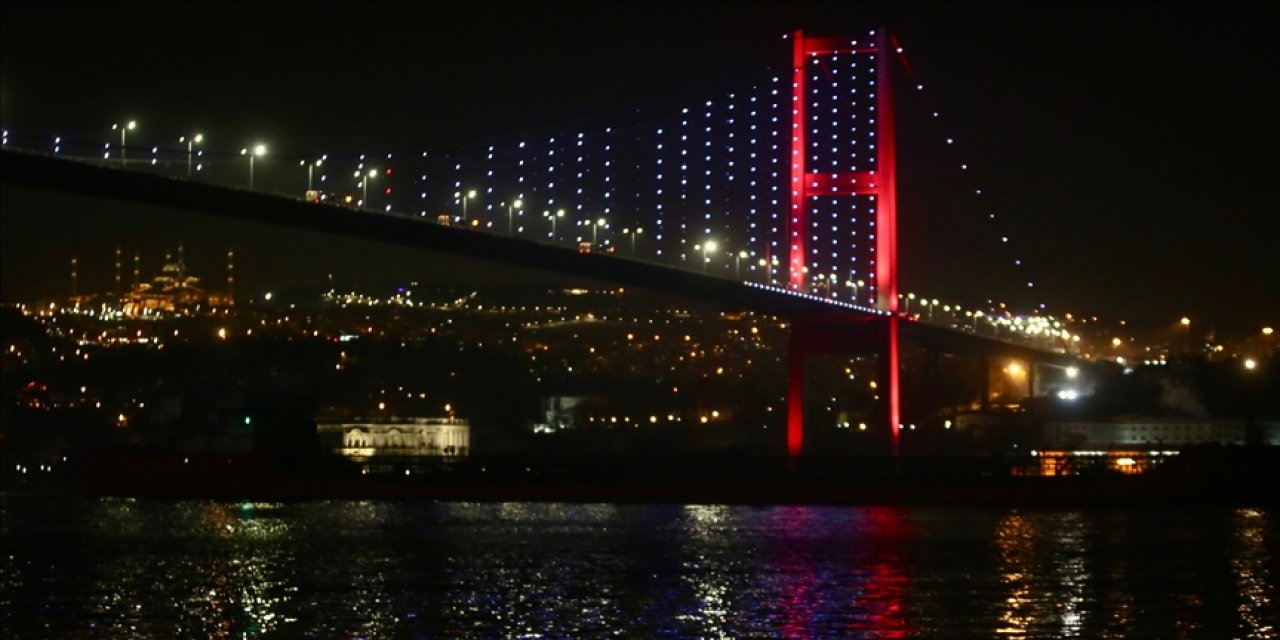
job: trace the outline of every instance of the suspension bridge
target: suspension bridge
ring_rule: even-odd
[[[366,153],[278,154],[261,142],[230,150],[207,149],[202,135],[183,135],[174,144],[143,146],[133,122],[115,123],[109,140],[88,141],[4,131],[4,181],[374,240],[580,276],[706,300],[789,319],[787,451],[794,456],[804,452],[805,362],[816,355],[875,354],[886,389],[880,414],[896,448],[901,425],[899,351],[903,342],[953,354],[1009,358],[1074,372],[1081,363],[1071,353],[1071,334],[1054,318],[1035,313],[1019,318],[1007,310],[967,308],[921,297],[914,315],[909,307],[917,296],[900,292],[895,129],[895,82],[911,76],[894,36],[881,29],[850,37],[816,37],[797,31],[787,35],[789,59],[741,87],[656,113],[630,114],[616,121],[460,149]]]

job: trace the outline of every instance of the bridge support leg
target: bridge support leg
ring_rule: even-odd
[[[899,351],[899,317],[895,314],[889,318],[888,352],[889,356],[889,400],[892,454],[896,456],[899,452],[900,438],[900,432],[902,421],[900,402],[901,389]]]
[[[887,319],[886,346],[879,359],[880,367],[879,379],[886,385],[882,396],[885,417],[891,437],[891,452],[895,456],[899,453],[901,421],[900,392],[901,387],[899,355],[898,316],[892,316]]]
[[[791,332],[790,347],[788,351],[787,432],[786,430],[787,455],[794,458],[802,453],[804,436],[804,377],[806,354],[800,345],[801,339],[797,334],[802,330],[797,326],[793,325]]]

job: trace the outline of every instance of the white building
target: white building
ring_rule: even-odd
[[[1100,423],[1049,423],[1044,425],[1042,448],[1095,448],[1138,447],[1176,448],[1208,443],[1224,445],[1244,445],[1246,441],[1246,424],[1242,421],[1197,419],[1193,418],[1146,418],[1132,421]]]
[[[317,425],[317,433],[323,448],[357,461],[365,461],[377,457],[448,457],[465,456],[469,454],[470,427],[466,420],[451,418],[393,418],[387,419],[357,418],[352,420],[320,421]]]

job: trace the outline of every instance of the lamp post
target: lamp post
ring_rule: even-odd
[[[513,214],[515,209],[520,208],[523,204],[521,200],[517,199],[512,202],[508,207],[508,236],[513,235]]]
[[[476,197],[476,190],[470,190],[465,193],[460,192],[456,192],[454,197],[461,199],[463,213],[462,218],[462,222],[465,227],[469,220],[467,212],[467,200]]]
[[[120,154],[122,167],[126,166],[126,135],[127,131],[134,130],[138,124],[132,120],[125,124],[115,123],[112,127],[113,130],[120,130],[121,144]]]
[[[550,219],[551,225],[551,236],[553,243],[558,241],[556,233],[556,219],[564,216],[564,210],[560,209],[554,215],[549,211],[544,211],[543,216]]]
[[[859,289],[865,285],[864,280],[859,280],[855,281],[851,279],[845,284],[853,289],[853,300],[855,304],[859,304]]]
[[[740,251],[736,254],[734,254],[735,260],[735,280],[741,280],[740,271],[740,267],[741,259],[748,257],[747,251]]]
[[[1189,357],[1191,353],[1190,344],[1190,330],[1191,320],[1187,317],[1181,317],[1180,324],[1185,328],[1184,337],[1184,353]]]
[[[247,155],[249,159],[249,187],[252,191],[254,187],[254,160],[256,156],[263,156],[266,152],[266,146],[260,143],[255,145],[251,151],[247,148],[242,148],[241,155]]]
[[[324,163],[322,158],[309,163],[305,160],[300,160],[300,165],[304,165],[307,167],[308,175],[308,183],[307,190],[310,191],[314,190],[313,183],[313,171],[314,167],[320,166]]]
[[[707,266],[709,262],[709,253],[715,251],[718,245],[715,241],[707,240],[701,247],[704,256],[703,267],[704,273],[707,269]],[[699,248],[696,244],[695,246],[695,251]]]
[[[191,178],[192,172],[192,163],[193,145],[195,144],[202,143],[203,139],[202,134],[196,134],[193,136],[185,136],[179,138],[179,143],[186,142],[187,146],[187,176]]]
[[[769,257],[759,259],[757,264],[761,268],[765,275],[764,280],[764,285],[773,285],[773,272],[778,263],[776,256],[767,256]]]
[[[819,287],[825,292],[825,296],[829,298],[832,297],[832,290],[834,286],[838,285],[838,276],[835,274],[826,275],[819,273],[816,277]]]
[[[630,236],[630,241],[631,255],[634,256],[636,251],[636,236],[643,232],[643,228],[637,228],[635,229],[624,229],[622,234]]]
[[[593,223],[589,223],[592,229],[592,243],[593,249],[597,246],[598,228],[606,225],[606,221],[604,218],[600,218]]]
[[[367,189],[368,181],[377,176],[377,170],[371,168],[365,176],[361,179],[362,195],[361,206],[367,208]],[[355,172],[357,177],[361,176],[361,172]]]

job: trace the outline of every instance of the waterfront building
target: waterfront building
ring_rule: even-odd
[[[1045,423],[1039,449],[1031,453],[1037,459],[1030,472],[1036,475],[1071,475],[1102,470],[1127,474],[1142,473],[1193,447],[1216,446],[1280,445],[1280,424],[1193,418],[1155,418],[1148,417],[1112,422],[1079,422]]]
[[[1241,445],[1246,444],[1246,423],[1240,420],[1215,420],[1195,418],[1142,418],[1142,419],[1111,422],[1066,422],[1045,424],[1041,445],[1047,448],[1067,448],[1108,449],[1134,447],[1180,448],[1202,444]]]
[[[450,417],[418,417],[414,418],[362,418],[318,421],[317,434],[324,449],[359,462],[377,458],[398,457],[402,458],[447,457],[467,456],[470,450],[470,427],[467,420]]]

